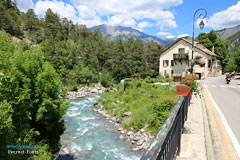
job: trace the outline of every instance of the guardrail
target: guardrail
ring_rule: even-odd
[[[190,103],[191,97],[189,96],[180,96],[179,100],[178,101],[175,105],[170,114],[153,140],[151,144],[145,153],[141,158],[141,160],[171,160],[175,158],[180,153],[181,139],[182,132],[184,124],[184,123],[187,119],[188,107]]]

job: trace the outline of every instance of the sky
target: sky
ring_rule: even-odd
[[[34,9],[35,13],[38,17],[44,17],[46,11],[49,7],[62,18],[65,17],[71,20],[75,23],[84,24],[88,27],[104,24],[115,26],[119,25],[134,28],[147,34],[159,37],[176,38],[189,35],[192,36],[193,23],[195,25],[195,30],[194,28],[195,37],[202,32],[208,32],[212,30],[218,30],[235,26],[240,24],[240,0],[16,0],[18,8],[25,13],[30,8]],[[205,8],[207,12],[206,18],[203,19],[205,26],[202,30],[199,27],[200,17],[205,15],[205,11],[201,10],[196,13],[195,21],[193,22],[194,13],[200,8]]]

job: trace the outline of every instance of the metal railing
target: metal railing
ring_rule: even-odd
[[[188,60],[189,58],[188,53],[174,53],[173,56],[173,60]]]
[[[165,121],[161,128],[153,140],[151,144],[145,153],[141,158],[141,160],[170,160],[175,159],[178,154],[180,153],[181,137],[183,129],[184,123],[187,119],[188,107],[190,103],[191,97],[189,96],[181,96],[178,101],[175,105],[168,117]]]

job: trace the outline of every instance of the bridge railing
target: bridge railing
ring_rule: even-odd
[[[188,107],[190,103],[191,97],[189,96],[180,96],[178,101],[175,105],[168,117],[165,121],[161,128],[153,140],[151,144],[145,153],[141,158],[141,160],[171,160],[175,158],[180,153],[181,137],[184,124],[184,123],[187,119]]]

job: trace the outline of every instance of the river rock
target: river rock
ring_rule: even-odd
[[[133,139],[134,141],[138,141],[139,139],[138,135],[137,137],[136,135]]]
[[[124,129],[122,128],[118,128],[118,131],[122,131]]]
[[[142,140],[141,138],[137,143],[138,146],[141,146],[144,142],[143,138]]]
[[[141,147],[145,150],[147,150],[149,145],[149,143],[148,142],[144,142],[142,146]]]
[[[141,136],[141,134],[139,130],[135,135],[137,136]]]
[[[65,147],[66,148],[62,148],[62,151],[63,155],[70,155],[70,153],[69,149]]]
[[[122,129],[121,134],[124,134],[126,132],[123,130]]]
[[[149,139],[147,135],[144,139],[146,141],[144,142],[149,142]]]
[[[124,112],[124,116],[130,116],[134,113],[131,112]]]
[[[139,151],[141,149],[137,147],[134,148],[132,148],[132,151]]]
[[[129,136],[135,133],[131,131],[130,131],[126,134]]]
[[[133,140],[134,136],[132,135],[129,136],[130,140]]]
[[[145,131],[144,128],[139,131],[142,133]]]

